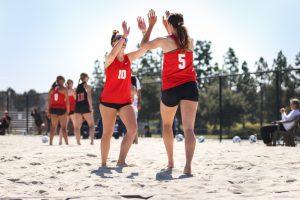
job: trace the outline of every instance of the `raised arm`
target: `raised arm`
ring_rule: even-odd
[[[133,52],[127,54],[131,62],[134,60],[138,59],[140,57],[144,54],[145,54],[147,50],[144,49],[140,47],[137,51],[133,51]],[[138,27],[141,31],[143,34],[143,35],[145,34],[147,29],[146,26],[145,22],[143,18],[139,16],[137,19]]]
[[[121,49],[126,39],[129,34],[130,30],[130,27],[127,28],[127,24],[124,20],[122,24],[123,31],[123,35],[122,37],[112,49],[111,51],[107,56],[105,62],[105,68],[107,68],[113,61],[116,57],[118,53]]]
[[[148,14],[148,18],[149,26],[146,32],[145,33],[143,38],[141,42],[141,47],[146,43],[149,41],[152,30],[157,20],[157,16],[155,15],[155,11],[151,9]]]
[[[170,13],[167,9],[167,11],[165,11],[165,16],[162,17],[162,21],[165,28],[169,35],[170,34],[172,33],[169,33],[168,29],[167,28],[167,22],[169,15],[170,17]]]

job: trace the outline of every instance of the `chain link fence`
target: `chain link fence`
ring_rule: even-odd
[[[231,138],[235,135],[246,138],[253,134],[259,135],[259,129],[265,123],[280,119],[279,108],[288,106],[290,98],[299,98],[300,94],[300,86],[299,79],[300,69],[291,69],[289,70],[282,70],[254,73],[206,77],[198,79],[199,93],[199,104],[195,124],[195,133],[198,135],[208,135],[213,138],[219,138],[220,142],[224,138]],[[22,94],[17,94],[9,89],[8,91],[0,92],[0,114],[7,110],[12,119],[9,131],[23,133],[34,133],[38,131],[34,118],[31,114],[35,108],[38,112],[42,121],[42,131],[49,131],[49,120],[46,115],[47,103],[47,93],[38,94],[32,91]],[[152,134],[156,134],[161,135],[161,119],[159,107],[160,103],[160,94],[161,84],[159,81],[149,82],[145,82],[141,78],[141,107],[138,121],[140,133],[145,126],[149,126]],[[103,88],[94,88],[92,96],[93,101],[95,124],[101,123],[99,108],[99,98]],[[174,122],[173,127],[175,134],[182,133],[182,128],[180,112],[177,112]]]

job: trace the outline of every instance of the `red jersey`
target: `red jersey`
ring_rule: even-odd
[[[100,100],[102,102],[120,104],[131,103],[131,64],[129,59],[127,55],[125,55],[123,61],[119,61],[116,57],[112,63],[105,69],[106,76],[106,80],[102,94]]]
[[[57,86],[59,87],[56,87],[51,95],[51,103],[50,108],[65,109],[66,109],[66,103],[65,94],[60,92],[59,93],[59,88],[61,87]]]
[[[166,90],[191,81],[196,81],[196,73],[193,64],[193,52],[191,51],[182,51],[179,48],[175,50],[165,53],[164,54],[163,68],[162,75],[162,91]],[[177,38],[173,35],[171,35],[172,39],[176,42]]]
[[[75,110],[75,99],[74,95],[68,96],[69,99],[70,109],[71,112]]]

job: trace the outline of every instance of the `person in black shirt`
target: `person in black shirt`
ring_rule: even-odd
[[[0,133],[1,135],[5,135],[6,129],[7,131],[8,134],[9,132],[8,128],[9,128],[11,122],[11,118],[8,113],[8,111],[5,111],[3,116],[0,121]]]
[[[42,128],[41,128],[43,121],[42,122],[42,117],[40,113],[41,112],[38,112],[37,108],[34,108],[31,113],[31,115],[33,118],[37,127],[38,133],[41,134],[42,132]]]
[[[76,123],[75,128],[75,134],[78,146],[79,144],[80,146],[80,129],[82,125],[82,124],[85,120],[88,123],[91,142],[90,143],[92,146],[94,143],[94,120],[93,116],[92,99],[91,95],[92,91],[92,87],[87,84],[87,83],[89,79],[88,75],[85,73],[81,73],[79,82],[80,81],[81,83],[77,86],[76,90],[75,111],[75,119]]]

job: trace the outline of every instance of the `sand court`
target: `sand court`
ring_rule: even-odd
[[[235,144],[230,140],[220,143],[216,140],[207,140],[203,143],[197,143],[193,164],[193,177],[186,176],[182,173],[185,162],[184,142],[174,141],[175,168],[171,171],[163,170],[166,165],[166,155],[162,138],[141,138],[138,145],[133,145],[127,159],[128,167],[115,167],[118,156],[121,140],[112,139],[111,147],[107,168],[100,168],[100,141],[97,139],[94,146],[89,145],[89,140],[82,140],[82,146],[75,145],[75,137],[70,137],[70,146],[58,146],[58,136],[54,140],[54,146],[49,146],[41,142],[41,136],[22,136],[10,135],[0,137],[0,199],[110,199],[250,199],[298,199],[300,192],[300,146],[294,148],[282,147],[267,147],[260,141],[255,144],[251,144],[246,140],[239,144]]]

